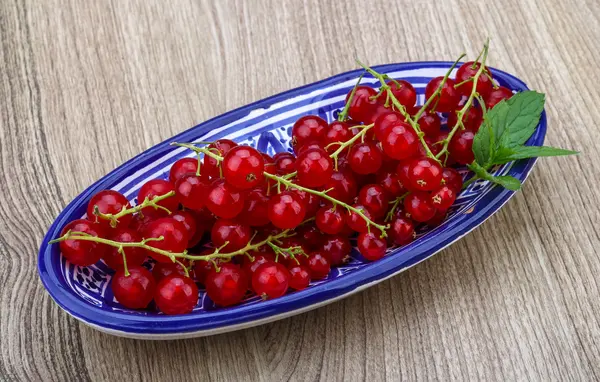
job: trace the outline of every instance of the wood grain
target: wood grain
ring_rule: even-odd
[[[492,1],[316,1],[158,1],[2,0],[0,10],[0,380],[44,381],[107,380],[479,380],[600,380],[600,214],[599,75],[600,5],[597,1],[523,0]],[[149,342],[121,339],[96,332],[61,312],[41,286],[36,269],[36,253],[42,237],[55,216],[81,190],[125,160],[168,137],[210,117],[264,97],[353,68],[355,56],[373,64],[403,61],[452,59],[463,50],[473,56],[487,35],[492,38],[491,65],[519,75],[532,87],[546,93],[549,124],[547,143],[583,151],[578,157],[541,160],[521,193],[479,229],[427,262],[362,293],[323,308],[279,322],[224,335],[183,341]]]

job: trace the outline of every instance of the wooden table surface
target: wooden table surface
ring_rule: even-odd
[[[548,0],[466,1],[316,1],[159,1],[2,0],[0,10],[0,380],[228,380],[600,380],[600,171],[599,120],[600,2]],[[182,341],[150,342],[117,338],[92,330],[61,311],[41,286],[36,269],[36,256],[43,234],[62,208],[84,188],[135,154],[202,121],[258,99],[356,67],[355,56],[372,64],[424,60],[452,60],[464,50],[473,58],[488,35],[492,40],[489,64],[518,75],[532,87],[547,94],[548,144],[581,150],[582,156],[541,160],[521,192],[476,231],[421,265],[352,297],[308,313],[255,328],[217,336]]]

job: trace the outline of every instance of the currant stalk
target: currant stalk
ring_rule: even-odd
[[[450,141],[460,127],[463,131],[465,128],[463,118],[465,114],[473,104],[474,99],[479,99],[479,95],[476,89],[479,78],[485,71],[485,65],[488,53],[489,43],[489,38],[484,45],[483,49],[477,59],[481,58],[481,60],[479,68],[475,74],[470,80],[474,83],[470,94],[467,100],[461,109],[457,113],[457,122],[444,140],[440,141],[443,145],[441,151],[437,154],[436,159],[440,159],[443,155],[448,153],[448,147]],[[474,64],[480,61],[475,61]]]
[[[296,246],[284,248],[277,245],[272,242],[267,243],[267,245],[272,248],[276,255],[275,260],[277,263],[279,255],[283,256],[285,258],[289,258],[295,261],[299,266],[300,262],[296,257],[299,255],[308,256],[300,246]]]
[[[220,247],[215,249],[213,253],[206,255],[190,255],[187,250],[180,252],[173,252],[156,248],[146,244],[151,241],[160,241],[165,239],[162,236],[157,238],[148,238],[138,242],[120,242],[102,238],[88,234],[84,232],[73,231],[69,231],[62,236],[49,242],[49,244],[52,244],[67,240],[78,240],[89,241],[107,245],[117,248],[119,252],[124,253],[124,248],[132,247],[137,248],[141,248],[154,253],[168,257],[171,261],[176,262],[180,259],[184,259],[196,261],[213,261],[217,259],[229,259],[239,255],[245,255],[249,252],[254,251],[265,245],[290,236],[290,230],[285,230],[278,234],[272,235],[261,241],[253,244],[250,242],[244,247],[233,252],[225,253],[219,252],[229,243],[227,242]]]
[[[384,225],[378,224],[366,216],[361,209],[356,208],[346,203],[340,201],[328,195],[325,192],[317,191],[301,186],[275,175],[270,174],[265,172],[264,176],[277,182],[289,188],[293,188],[309,193],[316,195],[320,197],[329,201],[335,205],[338,205],[358,215],[365,221],[370,233],[370,227],[372,226],[380,230],[382,238],[387,236],[386,229],[389,228],[389,225]]]
[[[107,214],[100,212],[97,205],[94,206],[93,214],[98,218],[110,221],[110,227],[115,228],[119,222],[119,219],[127,215],[136,213],[147,207],[151,207],[155,209],[159,209],[163,210],[169,214],[171,214],[170,210],[158,204],[161,201],[175,195],[175,191],[171,191],[167,193],[159,196],[155,196],[150,199],[149,197],[146,197],[143,202],[133,207],[127,209],[123,208],[119,213],[115,214]]]
[[[461,59],[467,55],[463,52],[454,62],[444,76],[438,87],[429,99],[427,99],[425,103],[414,116],[414,120],[417,122],[422,115],[429,107],[433,101],[435,99],[439,96],[444,86],[455,67],[457,66]]]
[[[406,110],[405,106],[400,103],[393,93],[391,89],[386,83],[386,79],[392,80],[389,76],[379,73],[357,60],[357,63],[361,66],[368,72],[380,81],[381,85],[380,87],[382,92],[386,92],[386,106],[391,99],[391,101],[395,108],[400,112],[416,133],[421,144],[425,150],[428,157],[437,161],[440,162],[432,152],[424,139],[425,134],[421,130],[419,124],[415,121],[418,121],[418,117],[412,118]],[[457,60],[446,76],[448,76],[458,61]],[[447,77],[442,82],[438,90],[440,91]]]
[[[296,175],[294,173],[283,176],[274,175],[265,171],[263,174],[265,178],[276,181],[277,183],[278,191],[281,192],[281,183],[288,188],[295,188],[299,190],[319,196],[331,202],[335,205],[339,205],[356,214],[362,218],[367,224],[368,230],[372,226],[380,230],[383,238],[387,236],[385,232],[388,226],[381,225],[376,223],[370,219],[360,210],[338,200],[326,194],[326,192],[318,191],[298,185],[288,179]],[[334,160],[336,171],[337,169],[337,160],[340,153],[346,148],[355,143],[359,139],[363,139],[364,135],[375,125],[370,125],[360,126],[362,130],[349,140],[343,143],[335,142],[341,146],[333,153],[329,156]],[[189,143],[181,143],[173,142],[172,145],[188,148],[196,152],[202,152],[219,162],[223,161],[223,157],[204,148],[197,147],[193,144]]]
[[[342,111],[338,116],[338,121],[343,122],[347,119],[347,117],[351,103],[355,95],[357,89],[360,84],[361,81],[365,74],[361,74],[352,90],[348,100],[345,105],[343,110]]]
[[[355,127],[361,128],[359,132],[346,142],[333,142],[325,147],[326,149],[333,145],[339,145],[338,149],[329,156],[334,160],[334,168],[336,172],[338,169],[338,158],[339,154],[343,152],[346,148],[351,146],[358,140],[360,139],[364,141],[364,137],[368,131],[374,127],[374,123],[369,125],[360,125]]]
[[[391,221],[393,218],[394,214],[396,210],[400,204],[404,199],[404,198],[410,194],[410,192],[408,192],[396,198],[396,199],[390,202],[390,204],[393,204],[391,209],[390,210],[386,215],[385,222]]]

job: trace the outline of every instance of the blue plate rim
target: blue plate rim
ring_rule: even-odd
[[[476,203],[484,207],[467,216],[457,216],[454,226],[442,232],[434,239],[425,240],[412,248],[406,258],[400,259],[394,256],[398,251],[393,251],[384,258],[376,262],[377,266],[364,268],[325,283],[313,286],[303,291],[291,293],[278,299],[199,314],[171,316],[143,316],[103,310],[83,301],[62,285],[50,264],[53,256],[52,246],[47,243],[56,236],[67,222],[74,207],[83,199],[87,200],[101,183],[118,177],[124,172],[128,172],[138,160],[166,147],[173,141],[180,140],[205,125],[212,124],[237,114],[257,108],[266,108],[289,97],[291,93],[300,93],[317,89],[325,85],[332,85],[341,78],[361,73],[363,69],[356,69],[286,91],[237,108],[210,119],[155,145],[127,161],[88,187],[65,207],[49,228],[41,244],[38,259],[38,271],[42,282],[55,302],[64,310],[74,317],[96,328],[124,335],[166,335],[226,331],[228,327],[248,326],[255,322],[282,315],[289,316],[349,295],[366,284],[371,285],[403,271],[430,257],[480,225],[512,197],[513,191],[496,187]],[[448,67],[454,62],[446,61],[421,61],[423,62],[396,63],[374,66],[377,71],[385,71]],[[509,173],[524,182],[536,162],[536,158],[515,162]],[[537,129],[528,144],[539,145],[543,144],[547,126],[545,110]],[[511,84],[511,88],[528,89],[524,82],[508,73],[494,68],[489,69]],[[238,117],[243,118],[247,113]]]

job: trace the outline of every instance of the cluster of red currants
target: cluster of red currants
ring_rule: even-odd
[[[112,278],[112,290],[117,301],[127,308],[143,309],[153,300],[159,310],[167,314],[189,313],[198,303],[198,284],[202,284],[211,300],[220,307],[241,303],[249,290],[264,298],[277,298],[292,290],[303,290],[314,280],[326,278],[332,266],[339,266],[350,259],[350,238],[357,234],[356,245],[363,258],[372,261],[382,258],[389,246],[404,245],[414,240],[417,225],[435,226],[442,222],[463,186],[462,176],[451,166],[468,164],[473,161],[472,143],[486,110],[512,95],[511,90],[495,85],[489,71],[477,62],[468,62],[459,67],[454,80],[448,76],[433,78],[426,88],[426,104],[417,108],[417,92],[408,81],[390,79],[373,71],[382,84],[379,90],[359,84],[349,93],[339,119],[330,123],[313,114],[296,120],[291,132],[293,152],[280,152],[272,157],[249,146],[241,146],[230,140],[220,139],[204,147],[181,143],[204,157],[179,159],[171,168],[168,180],[156,179],[148,181],[139,189],[137,206],[132,207],[125,196],[116,191],[103,190],[89,200],[86,218],[68,223],[59,239],[61,252],[72,263],[86,267],[101,259],[116,272]],[[151,272],[141,265],[149,255],[157,262]],[[447,113],[448,126],[443,126],[439,113]],[[204,233],[209,233],[211,246],[203,242]]]

